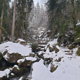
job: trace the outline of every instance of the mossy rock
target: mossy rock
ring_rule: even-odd
[[[22,72],[21,73],[20,69],[17,69],[15,66],[12,71],[12,74],[13,72],[16,76],[20,76]]]
[[[47,45],[47,48],[49,48],[49,51],[52,52],[54,51],[54,47],[50,47],[50,45]]]
[[[59,52],[59,49],[55,46],[54,45],[55,53]]]
[[[74,44],[70,44],[68,47],[68,49],[72,49],[76,47],[75,46]]]
[[[20,67],[24,67],[31,66],[32,65],[32,61],[26,60],[23,62],[18,63],[19,68]]]
[[[20,42],[20,44],[24,45],[28,44],[25,42]]]
[[[35,54],[31,53],[30,52],[29,57],[35,57]]]
[[[76,53],[79,57],[80,55],[80,47],[78,47],[78,49]]]
[[[50,70],[50,72],[54,72],[57,68],[58,66],[55,67],[52,63]]]
[[[13,53],[9,54],[7,51],[3,53],[3,58],[10,63],[17,63],[17,60],[22,59],[24,57],[20,55],[22,54],[17,53]],[[7,54],[7,58],[6,56]]]
[[[21,39],[19,39],[14,42],[19,43],[21,43],[19,44],[26,45],[27,44],[25,40]]]
[[[49,65],[53,59],[54,58],[45,58],[44,61],[44,65],[47,65],[45,64]]]
[[[46,53],[43,53],[39,54],[41,55],[37,54],[38,57],[44,59],[44,56],[42,56]]]
[[[13,68],[12,73],[15,73],[13,74],[17,77],[19,77],[25,74],[25,73],[29,73],[29,72],[31,68],[30,66],[24,67],[23,65],[21,68],[20,66],[18,70],[16,67]]]
[[[60,62],[62,58],[63,57],[60,57],[54,61],[59,62]]]
[[[54,51],[54,47],[49,47],[49,51],[52,52]]]
[[[75,39],[75,43],[80,43],[80,37],[77,37],[79,38]]]

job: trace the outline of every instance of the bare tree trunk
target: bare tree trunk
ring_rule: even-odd
[[[14,39],[14,32],[15,22],[15,18],[16,6],[16,0],[14,0],[14,5],[13,16],[12,28],[11,36],[11,40],[13,43]]]
[[[28,33],[26,29],[25,39],[27,43],[28,41]]]
[[[76,23],[76,19],[75,8],[74,10],[75,5],[74,0],[71,0],[72,10],[72,19],[73,31],[75,31]]]
[[[2,8],[1,19],[1,24],[0,22],[2,28],[3,18],[3,11],[4,5],[3,3]],[[0,42],[1,40],[2,31],[0,27],[0,29]]]
[[[24,20],[23,23],[22,30],[21,37],[23,40],[23,36],[24,28]]]

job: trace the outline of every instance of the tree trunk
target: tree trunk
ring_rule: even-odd
[[[22,30],[21,37],[23,40],[23,36],[24,28],[24,20],[23,23]]]
[[[71,0],[72,10],[72,19],[73,31],[75,31],[76,23],[76,19],[75,8],[74,10],[75,6],[74,0]]]
[[[26,29],[25,38],[26,42],[28,42],[28,33]]]
[[[15,21],[15,17],[16,5],[16,0],[14,1],[14,5],[13,16],[12,28],[11,36],[11,40],[13,43],[14,39],[14,33]]]
[[[0,24],[2,25],[0,25],[2,28],[3,18],[3,11],[4,5],[3,3],[2,8],[1,19],[1,23]],[[2,31],[0,27],[0,41],[1,43],[1,39]]]

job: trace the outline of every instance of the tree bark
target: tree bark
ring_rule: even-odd
[[[14,39],[14,34],[15,22],[15,18],[16,6],[16,0],[14,0],[14,5],[13,16],[12,28],[11,36],[11,40],[13,43]]]
[[[1,23],[0,24],[2,25],[0,25],[2,28],[3,18],[3,12],[4,4],[3,2],[2,8],[1,19]],[[1,43],[1,39],[2,31],[0,27],[0,29],[0,41]]]
[[[23,36],[24,28],[24,20],[23,23],[22,30],[21,37],[23,40]]]
[[[71,0],[72,10],[72,19],[73,31],[75,31],[76,23],[76,19],[75,8],[74,10],[75,6],[74,0]]]

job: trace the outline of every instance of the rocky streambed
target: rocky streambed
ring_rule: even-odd
[[[30,45],[26,44],[27,43],[23,40],[20,39],[16,41],[16,43],[11,42],[7,42],[0,45],[0,80],[19,80],[19,78],[23,77],[23,79],[21,80],[23,80],[27,79],[28,80],[27,78],[31,70],[31,65],[38,60],[37,59],[35,56],[35,53],[33,53],[31,48]]]
[[[37,70],[42,68],[39,66],[41,66],[47,70],[47,71],[51,76],[51,72],[53,72],[62,64],[60,64],[61,62],[64,63],[65,59],[66,58],[71,60],[74,56],[72,56],[75,51],[73,50],[74,51],[67,49],[69,48],[65,48],[59,47],[59,45],[57,41],[57,39],[53,40],[55,41],[49,43],[45,45],[32,45],[32,49],[31,47],[28,43],[27,45],[23,40],[23,42],[19,40],[15,43],[11,42],[7,42],[0,45],[0,80],[32,80],[32,76],[34,80],[37,77],[34,72],[38,71],[37,72],[39,71]],[[42,73],[43,72],[39,72],[40,76]],[[36,69],[36,65],[38,66]],[[46,67],[46,68],[44,67],[45,65]],[[48,80],[50,80],[49,78]],[[77,52],[77,49],[76,50]],[[41,65],[38,65],[39,64]],[[46,74],[46,71],[45,72]],[[39,75],[38,76],[39,78]]]

